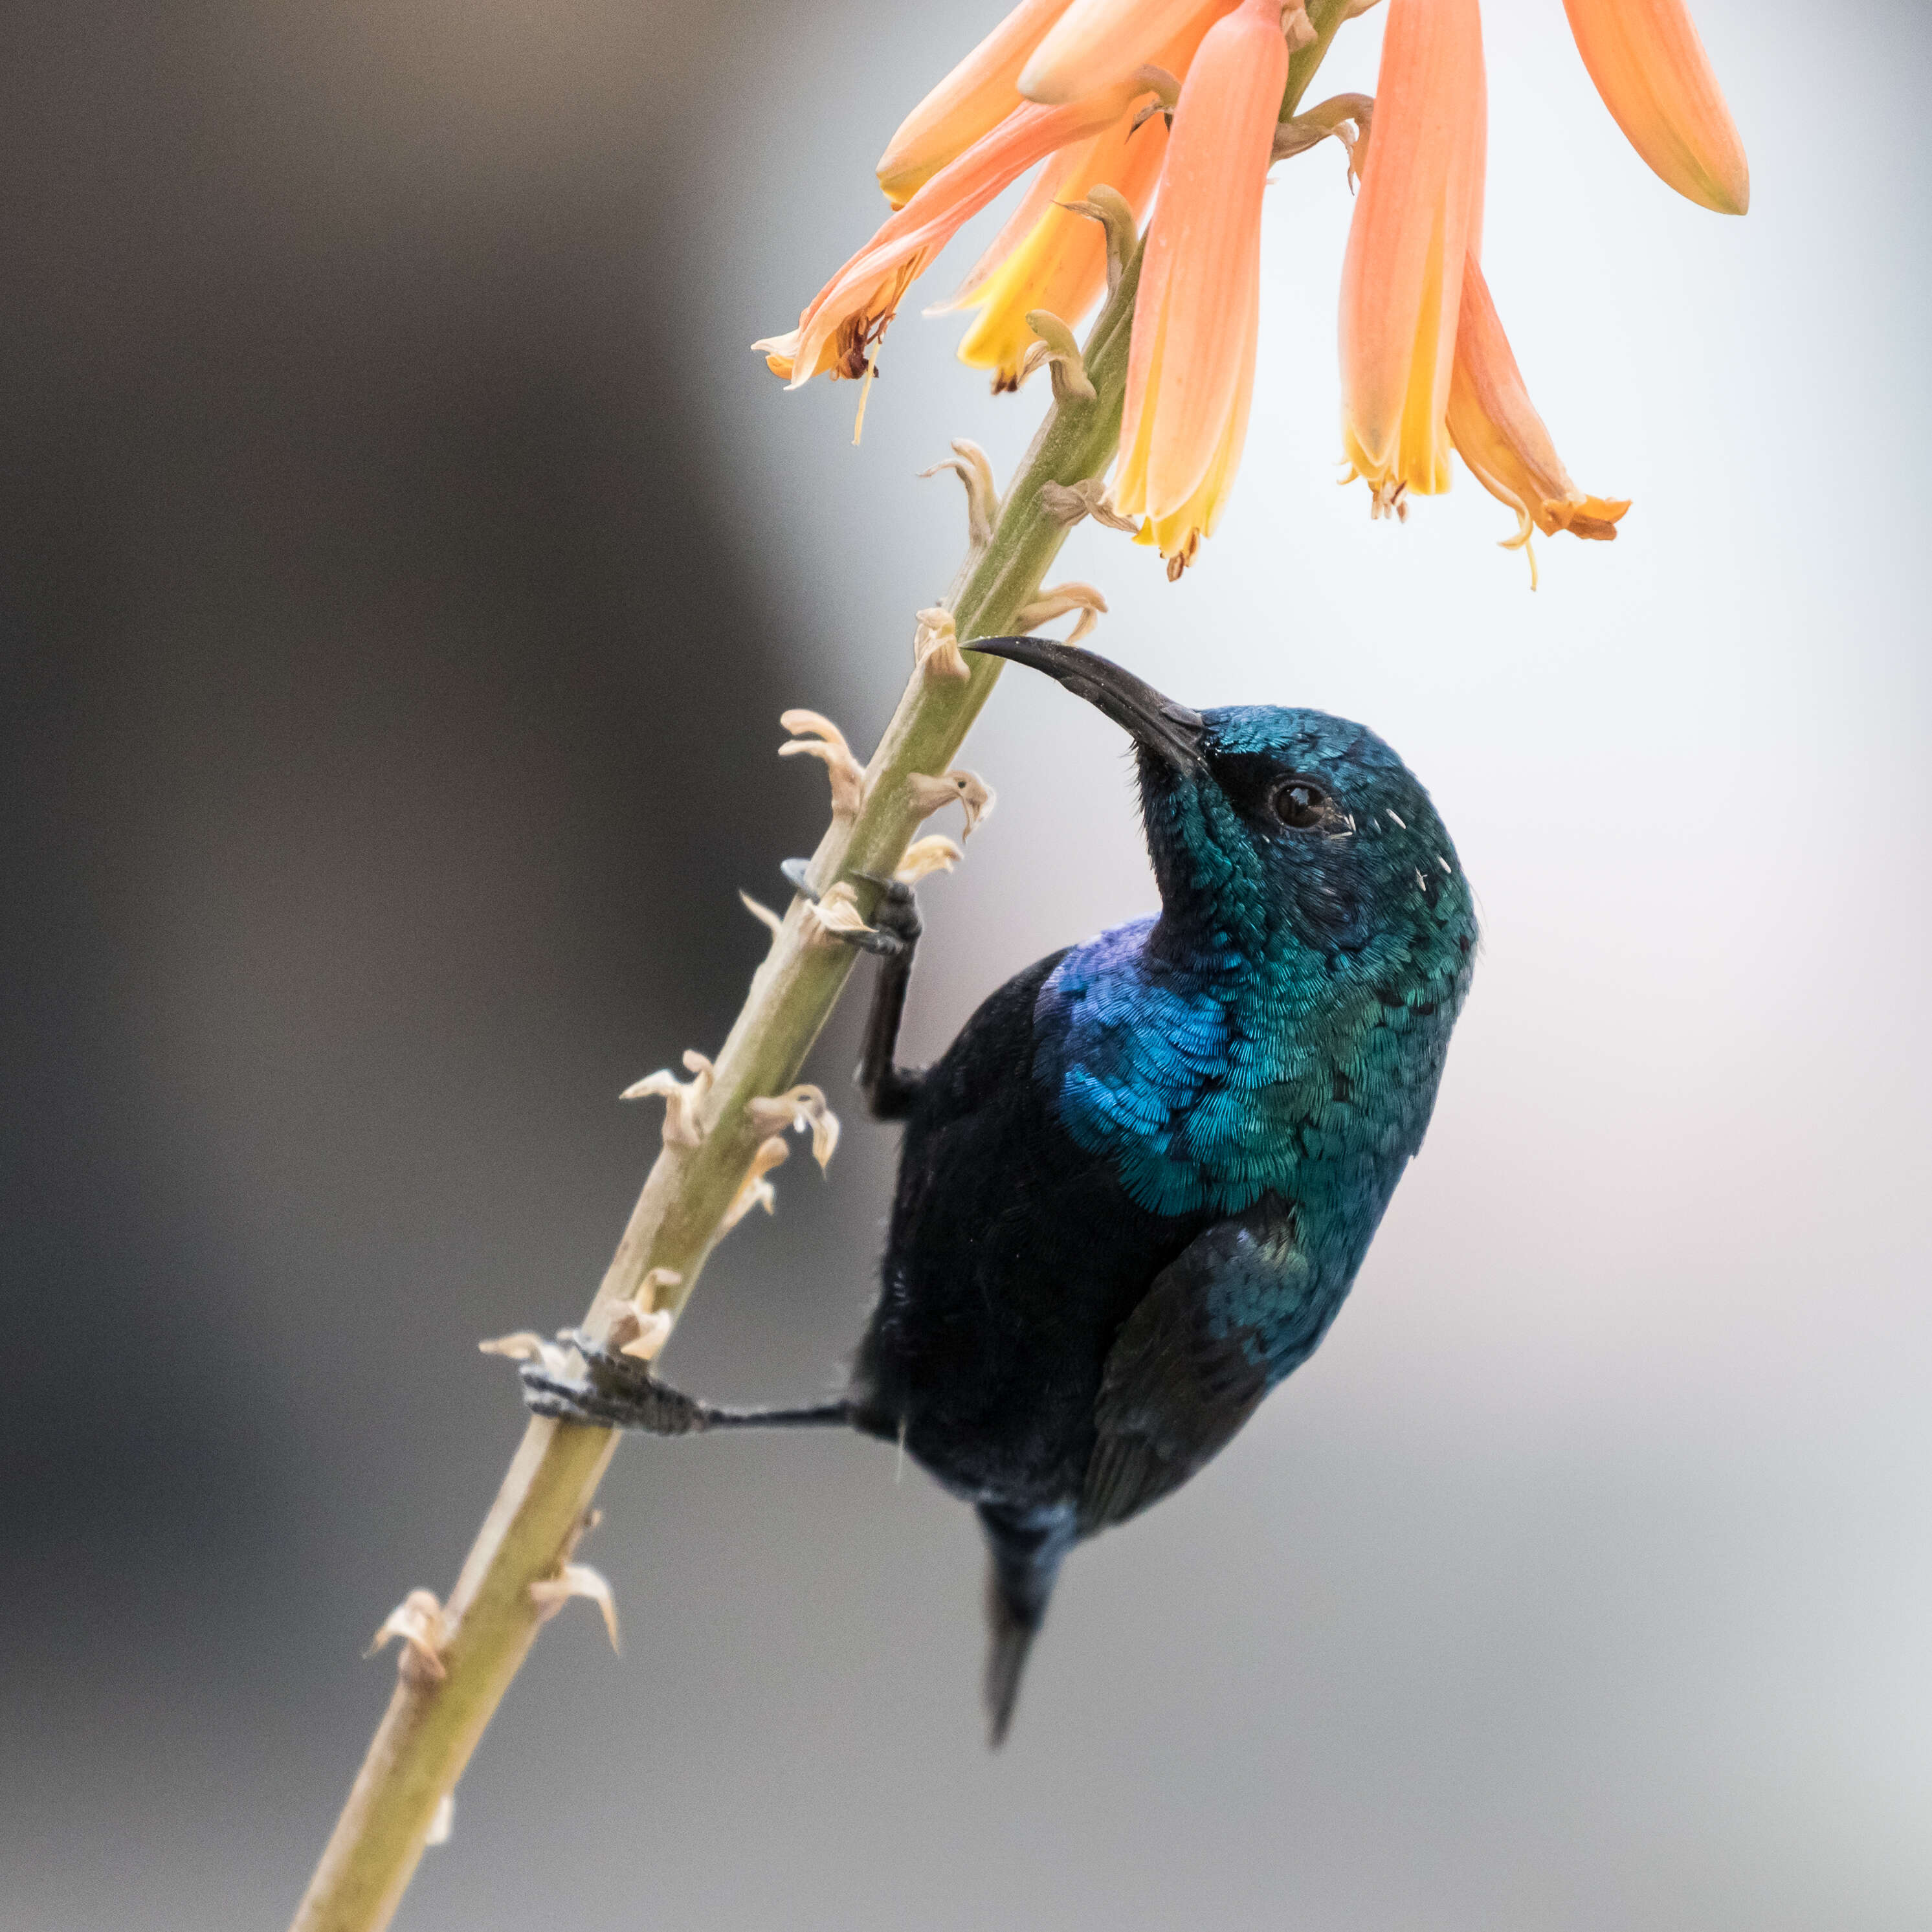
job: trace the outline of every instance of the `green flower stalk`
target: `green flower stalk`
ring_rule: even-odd
[[[1129,260],[1078,360],[1090,399],[1064,385],[1002,502],[989,517],[991,487],[964,458],[979,534],[943,610],[923,614],[926,649],[871,761],[844,770],[830,740],[819,738],[834,777],[835,814],[807,874],[820,904],[797,897],[778,924],[742,1011],[714,1062],[692,1055],[690,1082],[644,1084],[668,1098],[665,1139],[584,1321],[595,1332],[634,1316],[645,1346],[662,1346],[716,1244],[762,1179],[758,1165],[779,1121],[812,1108],[793,1094],[806,1058],[850,974],[856,954],[825,930],[844,908],[862,921],[874,889],[861,875],[890,876],[901,866],[922,821],[943,802],[974,800],[952,763],[1001,670],[998,659],[963,657],[953,640],[1012,632],[1039,598],[1046,572],[1114,454],[1138,263]],[[416,1590],[384,1629],[402,1640],[396,1688],[293,1924],[296,1932],[374,1932],[389,1922],[448,1798],[542,1625],[568,1594],[597,1588],[573,1556],[619,1438],[611,1432],[532,1419],[446,1604]],[[806,732],[809,714],[788,714]]]

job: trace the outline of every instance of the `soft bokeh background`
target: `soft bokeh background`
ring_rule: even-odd
[[[1931,28],[1907,1],[1701,0],[1697,11],[1750,150],[1756,206],[1747,222],[1691,208],[1656,183],[1600,112],[1551,0],[1486,8],[1494,123],[1486,255],[1528,378],[1587,488],[1635,496],[1616,546],[1545,545],[1544,589],[1493,546],[1507,519],[1467,482],[1402,530],[1334,485],[1334,297],[1349,203],[1333,146],[1278,171],[1266,244],[1266,354],[1240,488],[1205,562],[1178,589],[1118,538],[1076,532],[1060,574],[1099,579],[1114,601],[1098,642],[1197,704],[1274,698],[1340,710],[1382,730],[1433,788],[1478,885],[1488,943],[1429,1143],[1322,1356],[1183,1496],[1070,1567],[1014,1739],[997,1760],[978,1741],[980,1555],[969,1515],[848,1440],[628,1445],[588,1556],[610,1574],[628,1638],[573,1610],[546,1634],[460,1792],[453,1842],[429,1854],[405,1927],[1697,1928],[1868,1932],[1932,1923],[1932,1505],[1927,1230],[1928,841],[1921,479]],[[746,352],[870,228],[869,164],[908,104],[1000,8],[862,7],[856,0],[362,0],[20,7],[0,80],[0,785],[4,789],[4,1306],[12,1370],[0,1405],[0,1920],[8,1932],[274,1926],[287,1916],[388,1693],[392,1671],[358,1652],[412,1586],[446,1589],[521,1426],[478,1336],[577,1312],[602,1267],[656,1137],[622,1085],[722,1036],[763,935],[736,907],[810,846],[824,800],[815,769],[778,765],[776,716],[809,704],[868,742],[909,664],[911,614],[944,587],[963,540],[950,481],[914,483],[952,433],[1010,461],[1041,399],[992,400],[950,358],[958,325],[907,316],[890,340],[863,448],[849,445],[851,391],[784,396]],[[1010,675],[969,752],[1001,796],[963,872],[928,893],[912,1032],[934,1051],[1002,976],[1057,944],[1144,909],[1149,886],[1110,728],[1041,683]],[[828,1185],[795,1161],[779,1210],[733,1238],[676,1350],[689,1384],[744,1400],[826,1387],[856,1336],[890,1184],[891,1135],[854,1120]],[[1335,88],[1372,84],[1372,16],[1330,63]],[[842,1088],[856,1002],[812,1070]]]

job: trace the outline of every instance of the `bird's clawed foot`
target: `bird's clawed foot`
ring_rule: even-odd
[[[860,872],[854,875],[874,886],[878,895],[872,916],[874,934],[891,940],[890,946],[873,946],[871,950],[892,956],[909,950],[921,936],[922,925],[914,886],[902,880]]]
[[[659,1382],[642,1360],[613,1352],[582,1329],[568,1336],[584,1361],[585,1376],[577,1381],[554,1371],[547,1362],[527,1360],[520,1369],[526,1406],[539,1415],[582,1424],[637,1430],[662,1436],[679,1436],[709,1430],[718,1418],[711,1406]]]
[[[780,870],[794,888],[820,910],[826,930],[834,937],[884,958],[892,958],[910,949],[923,929],[913,886],[902,880],[860,872],[852,875],[874,887],[878,894],[871,926],[866,925],[852,908],[850,920],[832,914],[832,894],[842,891],[838,886],[822,897],[806,883],[809,862],[801,857],[784,861]]]

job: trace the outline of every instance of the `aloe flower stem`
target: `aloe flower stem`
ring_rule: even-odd
[[[614,1432],[532,1419],[443,1610],[436,1670],[406,1651],[392,1698],[294,1921],[295,1932],[374,1932],[389,1922],[422,1852],[433,1822],[532,1643],[544,1616],[530,1586],[558,1575],[586,1525],[594,1492],[618,1444]],[[682,1281],[656,1304],[675,1315],[690,1293],[764,1135],[746,1118],[746,1103],[790,1088],[853,969],[854,950],[826,937],[803,900],[794,900],[720,1054],[699,1112],[698,1145],[665,1144],[653,1165],[586,1318],[594,1325],[613,1306],[631,1300],[652,1270],[673,1270]],[[1044,485],[1073,485],[1105,473],[1118,437],[1138,260],[1136,255],[1092,330],[1083,356],[1094,400],[1068,394],[1054,403],[1011,485],[988,539],[970,552],[946,604],[962,640],[1009,632],[1040,586],[1069,528],[1042,500]],[[905,780],[946,771],[1000,674],[1000,660],[972,657],[964,681],[917,668],[868,766],[865,802],[854,818],[835,818],[813,858],[809,875],[818,890],[856,873],[891,874],[923,817]]]
[[[592,1497],[620,1440],[612,1431],[532,1420],[441,1613],[428,1654],[406,1646],[393,1696],[293,1922],[292,1932],[380,1932],[392,1918],[437,1816],[551,1608],[531,1587],[559,1577],[590,1520]],[[694,1286],[766,1132],[748,1118],[748,1103],[790,1089],[854,968],[853,949],[828,938],[802,898],[793,903],[722,1050],[696,1111],[695,1145],[668,1140],[651,1169],[586,1320],[593,1328],[660,1272],[654,1306],[675,1317]],[[1055,400],[1012,482],[988,536],[976,540],[945,602],[962,642],[1012,631],[1067,534],[1065,489],[1103,477],[1116,453],[1142,253],[1135,248],[1082,352],[1087,386],[1055,381]],[[974,657],[965,679],[946,676],[934,661],[917,668],[868,765],[856,814],[834,818],[811,862],[808,878],[821,894],[838,880],[894,872],[928,809],[908,780],[946,772],[1000,675],[1000,660]],[[1352,0],[1308,0],[1316,40],[1293,56],[1282,112],[1293,114]],[[857,884],[859,904],[869,905],[872,887]]]

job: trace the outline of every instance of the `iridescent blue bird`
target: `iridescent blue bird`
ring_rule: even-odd
[[[1267,1394],[1316,1348],[1349,1289],[1403,1169],[1422,1142],[1477,945],[1472,901],[1450,838],[1420,783],[1372,731],[1314,710],[1246,706],[1196,714],[1102,658],[1051,640],[1018,637],[971,646],[1039,669],[1124,726],[1135,741],[1143,819],[1162,911],[1040,960],[991,996],[935,1066],[915,1072],[893,1058],[920,921],[909,891],[880,883],[872,947],[884,956],[857,1079],[874,1116],[906,1124],[880,1294],[842,1400],[806,1408],[746,1412],[695,1400],[582,1334],[583,1379],[526,1366],[526,1398],[540,1414],[670,1435],[729,1426],[841,1424],[896,1444],[976,1509],[989,1546],[988,1710],[992,1742],[1004,1737],[1025,1659],[1066,1552],[1179,1487],[1230,1442]]]

